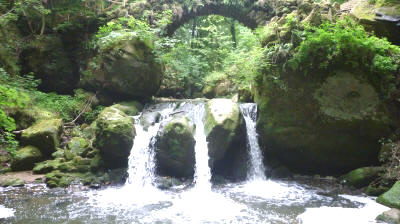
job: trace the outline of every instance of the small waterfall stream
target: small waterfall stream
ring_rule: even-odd
[[[136,135],[131,152],[128,161],[128,177],[126,183],[129,187],[144,188],[149,188],[153,187],[154,180],[155,166],[155,156],[154,145],[155,137],[160,127],[162,121],[169,118],[169,114],[174,110],[175,104],[172,104],[165,108],[159,111],[160,115],[159,121],[154,124],[150,126],[146,130],[140,122],[141,114],[133,118],[135,119]]]
[[[208,164],[209,158],[208,153],[208,149],[206,137],[204,130],[204,126],[205,108],[204,104],[200,104],[202,105],[197,105],[194,109],[193,113],[193,118],[196,128],[195,135],[194,137],[196,142],[195,145],[195,159],[196,163],[195,168],[195,177],[194,175],[195,188],[201,191],[211,191],[211,172]]]
[[[249,154],[249,169],[247,177],[248,181],[262,180],[266,180],[265,172],[265,168],[263,162],[263,157],[258,141],[258,135],[256,131],[257,106],[257,105],[253,103],[245,103],[240,105],[240,109],[244,118],[246,126],[247,134],[247,142]]]

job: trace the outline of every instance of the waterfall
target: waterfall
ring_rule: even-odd
[[[159,129],[161,122],[169,118],[170,113],[174,110],[175,104],[169,104],[167,107],[159,111],[160,115],[159,121],[152,125],[146,130],[140,122],[139,119],[142,114],[134,117],[135,121],[136,134],[128,161],[128,178],[126,184],[135,187],[142,188],[146,188],[153,187],[155,172],[155,154],[154,145],[155,137]]]
[[[169,104],[165,109],[158,109],[157,104],[154,110],[161,114],[160,120],[146,129],[144,127],[140,122],[140,118],[146,111],[142,114],[134,117],[135,119],[136,136],[134,142],[128,161],[128,178],[126,183],[129,187],[146,188],[152,187],[155,179],[155,155],[154,144],[155,138],[162,122],[173,118],[171,114],[183,112],[189,117],[195,125],[196,129],[194,139],[195,137],[195,172],[194,179],[195,185],[194,189],[202,191],[211,191],[211,172],[208,163],[209,158],[206,138],[204,130],[205,107],[205,103],[197,103],[197,104],[182,102],[177,109],[175,104]],[[162,104],[158,105],[162,107]]]
[[[266,180],[265,173],[265,168],[263,164],[263,156],[260,147],[258,143],[258,135],[256,131],[257,106],[257,105],[253,103],[245,103],[240,105],[240,109],[245,120],[246,127],[247,131],[247,141],[249,152],[250,161],[249,166],[250,164],[249,170],[247,175],[247,179],[251,181],[258,180]]]
[[[211,191],[211,173],[210,168],[208,162],[209,161],[207,141],[204,129],[205,105],[200,103],[199,105],[195,106],[193,110],[193,122],[195,123],[196,129],[194,139],[195,137],[195,159],[196,163],[195,168],[195,174],[194,178],[195,184],[195,189],[201,191]]]

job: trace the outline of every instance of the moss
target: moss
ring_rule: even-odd
[[[90,142],[84,138],[80,137],[73,137],[68,144],[67,147],[71,152],[72,153],[76,155],[83,156],[87,154],[87,153],[90,149]]]
[[[10,110],[10,115],[15,121],[17,125],[17,129],[25,129],[29,127],[35,123],[41,120],[43,120],[54,119],[58,117],[53,113],[42,108],[40,108],[36,106],[31,106],[27,108],[17,108],[11,111]]]
[[[53,160],[44,161],[40,163],[36,163],[34,168],[33,169],[33,173],[38,174],[43,174],[51,172],[54,170],[60,169],[61,164],[65,161],[61,158],[57,158]]]
[[[400,208],[400,181],[399,181],[395,183],[390,190],[381,195],[377,198],[377,202],[378,202],[386,206],[394,208]]]
[[[160,86],[164,71],[164,67],[156,58],[153,51],[153,44],[140,40],[136,38],[125,40],[118,39],[108,47],[104,49],[96,56],[89,61],[88,70],[84,73],[92,75],[84,75],[81,79],[82,85],[108,93],[108,95],[117,99],[147,99],[156,94]]]
[[[102,155],[104,155],[105,161],[107,166],[115,168],[116,167],[122,167],[127,166],[127,159],[133,144],[133,139],[135,135],[135,131],[134,122],[133,118],[128,116],[123,112],[113,107],[106,107],[100,114],[96,122],[96,128],[95,130],[96,138],[94,142],[94,146],[99,149]]]
[[[129,116],[133,116],[137,115],[143,108],[143,105],[136,101],[131,101],[127,102],[121,102],[112,106],[113,107],[123,112],[127,115]]]
[[[178,177],[192,177],[194,173],[194,165],[195,161],[194,156],[194,149],[195,141],[193,136],[194,130],[194,125],[190,122],[188,118],[181,116],[177,116],[172,119],[159,133],[157,137],[156,147],[157,149],[156,153],[157,171],[162,175]]]
[[[38,122],[32,126],[24,130],[21,137],[23,144],[28,145],[32,145],[38,147],[45,155],[49,155],[55,151],[59,144],[59,141],[62,130],[62,123],[61,119],[53,119],[49,120],[42,120]]]
[[[43,160],[43,157],[41,151],[37,148],[33,146],[26,146],[26,147],[19,149],[13,159],[11,165],[12,170],[14,171],[29,170],[33,168],[35,163],[39,162]]]
[[[214,99],[207,102],[206,107],[205,129],[205,133],[207,137],[207,141],[209,142],[209,154],[212,160],[218,160],[223,158],[230,145],[237,136],[238,130],[243,123],[242,117],[240,115],[239,110],[239,106],[231,100],[227,99]]]
[[[364,168],[359,168],[352,171],[347,174],[343,177],[349,184],[357,188],[359,188],[367,186],[383,172],[383,168],[379,167],[362,167]]]

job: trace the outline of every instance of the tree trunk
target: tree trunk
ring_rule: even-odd
[[[233,48],[236,49],[237,47],[237,42],[236,33],[235,24],[235,20],[233,19],[231,20],[231,24],[230,31],[232,36]]]

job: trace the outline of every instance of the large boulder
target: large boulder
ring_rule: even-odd
[[[244,120],[240,113],[239,105],[230,99],[213,99],[208,101],[206,105],[205,128],[205,132],[208,144],[209,154],[210,159],[209,163],[214,173],[218,173],[225,176],[232,176],[238,178],[244,177],[246,174],[246,136]]]
[[[10,116],[14,119],[17,126],[17,130],[25,129],[29,127],[38,121],[46,119],[46,120],[51,119],[57,118],[56,114],[53,113],[42,108],[40,108],[36,106],[29,106],[31,107],[18,108],[14,108],[10,110],[9,116]]]
[[[194,126],[187,117],[177,116],[171,120],[168,124],[159,131],[156,146],[157,152],[156,150],[157,171],[162,175],[178,177],[192,177],[194,173],[195,157],[194,146],[195,148],[195,140],[193,136],[194,132]]]
[[[377,202],[389,207],[400,209],[400,181],[397,181],[392,187],[390,190],[381,195],[377,198]]]
[[[23,131],[21,137],[22,143],[25,145],[31,145],[39,148],[42,153],[47,156],[56,151],[57,146],[58,147],[61,134],[63,128],[61,119],[50,119],[48,120],[41,120],[36,123]]]
[[[63,93],[66,92],[70,92],[75,88],[79,81],[78,68],[72,63],[68,54],[64,48],[63,42],[59,36],[55,34],[51,35],[45,35],[37,37],[28,47],[24,49],[21,55],[21,62],[23,75],[33,71],[35,78],[41,79],[41,83],[38,88],[48,91],[54,91]]]
[[[131,98],[142,100],[147,99],[156,94],[160,87],[163,75],[164,69],[163,65],[157,60],[153,51],[154,47],[152,42],[147,40],[140,40],[137,38],[133,37],[129,39],[119,40],[113,43],[111,47],[101,49],[97,56],[91,59],[89,63],[88,70],[82,75],[80,83],[83,87],[99,91],[102,93],[117,98],[114,100]]]
[[[358,20],[367,29],[374,32],[374,34],[380,37],[386,37],[390,41],[396,44],[400,44],[400,3],[392,1],[391,3],[382,4],[382,2],[365,0],[352,0],[341,5],[341,11],[347,11],[350,15]]]
[[[298,171],[317,173],[336,173],[347,172],[358,167],[368,166],[377,162],[377,157],[380,146],[379,140],[390,135],[392,118],[385,104],[374,87],[367,81],[363,80],[363,75],[352,72],[336,71],[324,80],[313,80],[293,72],[281,72],[281,79],[286,83],[284,88],[267,79],[262,80],[257,86],[256,102],[259,106],[259,114],[257,124],[258,132],[263,145],[288,167]],[[313,74],[313,77],[323,77],[323,74]]]
[[[359,168],[354,170],[343,176],[344,180],[345,180],[351,185],[357,188],[365,187],[381,175],[384,170],[382,167],[362,167],[364,168]]]
[[[102,156],[106,164],[106,166],[110,168],[127,167],[128,158],[133,145],[133,141],[135,134],[134,119],[123,112],[119,110],[114,107],[107,107],[100,113],[95,123],[95,136],[94,146],[99,149]]]
[[[43,160],[43,156],[40,150],[37,148],[33,146],[26,146],[26,147],[19,149],[13,159],[11,165],[12,170],[15,171],[30,170],[34,167],[35,163],[37,163]]]

